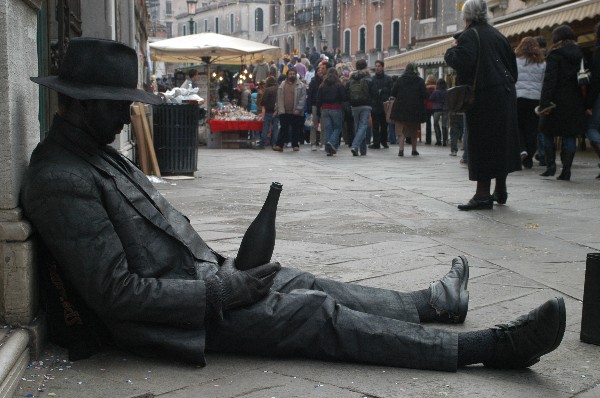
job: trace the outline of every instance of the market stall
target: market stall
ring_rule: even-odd
[[[207,141],[209,148],[240,147],[242,143],[251,144],[254,138],[254,132],[262,130],[262,121],[257,119],[256,115],[246,115],[239,109],[231,108],[225,111],[223,106],[217,105],[218,99],[211,98],[210,81],[210,66],[214,64],[225,65],[241,65],[252,64],[262,60],[269,61],[278,59],[280,55],[280,49],[277,47],[229,36],[207,32],[158,41],[150,44],[151,60],[157,61],[183,63],[202,62],[207,65],[206,76],[206,103],[208,123],[210,130],[208,134]]]
[[[263,122],[258,116],[244,110],[234,105],[222,105],[216,108],[212,119],[208,121],[210,127],[210,131],[207,138],[207,144],[208,148],[227,149],[241,148],[245,147],[248,148],[253,146],[256,139],[256,134],[262,130]]]
[[[210,81],[210,66],[215,64],[222,65],[240,65],[253,64],[260,60],[270,61],[278,59],[280,55],[280,48],[274,46],[230,36],[207,32],[192,35],[182,36],[150,43],[151,60],[156,61],[179,63],[187,63],[202,62],[207,65],[207,82]],[[208,89],[205,97],[208,103],[212,102]]]

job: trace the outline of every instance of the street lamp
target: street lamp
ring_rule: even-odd
[[[197,1],[199,0],[186,0],[188,9],[188,15],[190,16],[189,25],[190,30],[190,34],[194,34],[194,28],[193,30],[194,22],[192,16],[195,15],[196,11]]]

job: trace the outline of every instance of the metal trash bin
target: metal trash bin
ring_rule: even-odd
[[[199,105],[193,104],[162,104],[153,106],[154,147],[161,174],[187,174],[192,175],[197,169],[197,151],[198,143],[197,130],[200,113]]]

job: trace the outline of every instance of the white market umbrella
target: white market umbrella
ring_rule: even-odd
[[[232,64],[253,63],[264,58],[267,62],[279,58],[280,54],[279,47],[229,36],[209,32],[182,36],[150,43],[151,59],[155,61],[189,63],[201,61],[209,64]]]

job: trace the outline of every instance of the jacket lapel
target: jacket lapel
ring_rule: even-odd
[[[219,255],[209,248],[190,225],[188,220],[165,200],[138,169],[130,163],[126,164],[131,170],[126,174],[118,169],[124,167],[105,152],[85,139],[85,133],[74,128],[64,121],[57,122],[56,118],[52,129],[55,134],[51,134],[48,138],[54,140],[65,148],[78,156],[99,171],[102,175],[113,180],[116,188],[120,193],[140,215],[158,228],[179,241],[189,250],[195,258],[206,261],[215,262]]]

